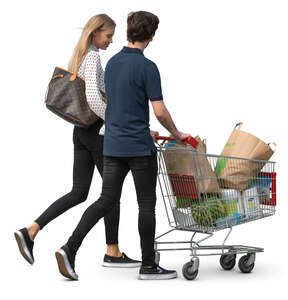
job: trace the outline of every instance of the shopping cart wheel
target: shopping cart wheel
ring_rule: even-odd
[[[158,265],[160,261],[160,252],[156,251],[155,254],[155,260],[154,258],[155,264],[157,264]]]
[[[238,263],[238,266],[242,273],[249,273],[253,270],[255,263],[250,263],[249,261],[251,257],[251,255],[254,255],[254,262],[255,260],[255,254],[248,254],[246,255],[241,257]]]
[[[225,270],[232,270],[234,267],[236,263],[236,254],[225,254],[221,255],[220,259],[220,263],[221,267]]]
[[[185,278],[185,279],[189,280],[193,280],[197,277],[198,273],[198,269],[194,270],[193,266],[195,262],[191,261],[183,265],[182,272],[182,273]]]

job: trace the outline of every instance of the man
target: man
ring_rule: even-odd
[[[179,132],[163,102],[160,75],[156,64],[144,56],[143,51],[152,40],[158,27],[159,21],[158,17],[148,12],[141,11],[129,14],[127,21],[127,33],[128,45],[110,59],[105,69],[105,82],[107,105],[105,116],[104,159],[103,183],[101,197],[86,210],[68,242],[55,253],[61,274],[71,279],[78,279],[74,266],[76,253],[86,235],[97,222],[101,218],[111,210],[116,204],[117,195],[121,193],[123,182],[127,174],[131,170],[136,190],[139,209],[138,228],[140,236],[142,253],[142,263],[139,273],[139,279],[168,279],[175,278],[178,274],[173,270],[166,270],[155,264],[154,244],[155,230],[155,216],[157,167],[157,151],[150,133],[149,124],[149,100],[151,101],[155,115],[163,126],[182,144],[189,135]]]

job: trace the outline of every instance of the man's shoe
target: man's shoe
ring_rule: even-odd
[[[75,271],[74,266],[75,268],[75,254],[71,252],[67,244],[66,244],[59,249],[55,253],[58,266],[60,273],[65,277],[72,280],[78,280],[78,276]]]
[[[139,273],[139,277],[138,278],[142,280],[157,280],[172,279],[177,277],[177,272],[174,270],[166,270],[162,268],[158,265],[155,265],[151,267],[147,266],[141,266]]]
[[[141,261],[130,259],[123,251],[121,257],[108,256],[110,255],[105,254],[103,262],[103,266],[105,267],[132,268],[140,267],[141,265]]]
[[[34,263],[34,259],[33,252],[34,241],[31,240],[29,235],[28,232],[27,228],[23,228],[18,231],[14,232],[14,234],[16,241],[18,245],[19,250],[21,254],[27,262],[28,261],[31,265]]]

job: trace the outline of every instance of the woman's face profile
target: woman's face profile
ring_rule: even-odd
[[[97,31],[93,33],[94,37],[93,44],[99,49],[106,50],[110,44],[111,43],[113,42],[112,39],[113,36],[115,31],[115,28],[99,31]]]

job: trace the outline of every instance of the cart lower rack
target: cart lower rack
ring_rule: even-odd
[[[190,250],[192,259],[184,265],[182,271],[184,277],[189,280],[197,278],[199,267],[199,256],[220,255],[220,264],[224,270],[232,270],[236,263],[236,254],[243,254],[238,263],[239,269],[244,273],[248,273],[253,270],[255,263],[255,253],[264,251],[263,248],[239,245],[226,245],[227,240],[234,226],[264,218],[275,214],[276,202],[276,183],[275,162],[248,159],[244,158],[213,155],[199,152],[192,147],[183,147],[166,142],[172,138],[157,137],[165,141],[157,147],[158,153],[158,179],[169,224],[172,229],[155,238],[155,262],[160,263],[160,251]],[[162,237],[176,230],[193,232],[191,239],[187,241],[159,241]],[[202,245],[201,243],[212,237],[215,231],[228,230],[222,245]],[[206,236],[196,240],[199,234]]]

